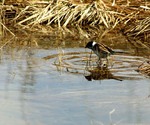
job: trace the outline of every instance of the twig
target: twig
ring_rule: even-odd
[[[0,48],[1,51],[7,44],[11,42],[11,40],[15,38],[16,37],[12,37],[12,38],[3,44]]]
[[[0,23],[5,29],[11,33],[11,36],[12,34],[15,38],[15,34],[10,30],[1,22]]]

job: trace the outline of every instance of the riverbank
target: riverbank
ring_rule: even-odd
[[[96,0],[98,1],[93,0],[87,1],[89,0],[79,1],[75,0],[69,1],[65,0],[49,1],[51,2],[45,1],[25,1],[21,0],[21,2],[17,1],[17,2],[12,1],[12,2],[3,3],[1,6],[1,11],[2,15],[1,20],[1,26],[2,26],[1,30],[8,30],[11,34],[15,36],[15,33],[10,31],[8,27],[14,27],[18,30],[27,30],[31,32],[38,32],[44,34],[48,34],[53,31],[57,29],[62,35],[67,34],[72,34],[72,36],[76,36],[83,37],[89,39],[93,39],[98,38],[96,39],[101,40],[109,33],[116,33],[114,34],[120,33],[125,36],[128,41],[135,46],[138,44],[148,49],[149,49],[150,45],[148,41],[150,37],[150,2],[141,0],[137,1],[127,1],[125,0],[115,1]]]

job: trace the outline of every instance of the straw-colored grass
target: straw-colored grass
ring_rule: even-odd
[[[115,29],[116,30],[124,30],[124,34],[128,37],[132,37],[142,41],[148,41],[150,36],[149,28],[150,26],[150,17],[149,19],[150,11],[150,2],[148,1],[140,0],[140,2],[135,1],[121,0],[117,1],[117,0],[110,1],[112,0],[77,0],[57,0],[57,2],[55,3],[51,1],[49,2],[44,2],[44,6],[37,6],[36,2],[26,5],[24,8],[18,9],[22,11],[20,11],[13,20],[10,20],[15,22],[15,26],[19,26],[19,28],[24,28],[35,31],[43,24],[51,27],[52,28],[59,28],[59,30],[63,32],[66,31],[72,34],[75,34],[69,29],[74,28],[78,29],[79,34],[81,34],[87,38],[90,38],[95,34],[101,37],[101,36],[105,35],[106,32],[99,35],[99,30],[101,26],[103,29],[107,29],[107,33]],[[91,27],[96,30],[92,30],[91,34],[87,31],[85,27]],[[38,30],[38,31],[42,31],[43,30]]]
[[[104,25],[108,28],[110,28],[116,25],[117,24],[116,19],[117,15],[122,15],[122,14],[111,10],[111,8],[106,5],[102,0],[96,1],[90,4],[70,4],[70,2],[68,1],[61,0],[56,3],[58,4],[50,4],[45,8],[37,8],[32,5],[27,7],[21,11],[19,15],[14,19],[16,20],[20,20],[20,17],[25,17],[25,15],[29,13],[30,10],[30,16],[18,22],[20,23],[17,24],[21,25],[30,26],[34,26],[38,24],[42,24],[51,25],[56,24],[60,27],[64,27],[80,25],[81,26],[86,25],[93,26],[100,25]]]
[[[141,20],[136,20],[133,25],[126,26],[127,29],[125,30],[125,34],[127,37],[130,43],[131,42],[136,41],[136,43],[138,43],[141,47],[148,48],[146,49],[150,50],[150,45],[149,41],[150,37],[150,17],[147,17]]]
[[[148,62],[144,62],[139,66],[137,71],[141,73],[150,77],[150,61],[146,61]]]
[[[126,32],[128,36],[133,37],[140,37],[140,35],[147,35],[143,38],[147,38],[144,40],[148,40],[149,37],[150,39],[150,17],[147,17],[143,19],[139,21],[139,20],[135,22],[135,26],[133,27],[134,26],[129,27],[129,28]]]

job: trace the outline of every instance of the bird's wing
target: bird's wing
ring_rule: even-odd
[[[106,52],[109,53],[113,54],[115,52],[113,50],[104,44],[102,43],[99,44],[100,49],[101,49]]]
[[[101,42],[99,45],[98,43],[100,51],[106,52],[107,53],[111,53],[108,51],[110,50],[106,48],[108,47],[103,44]]]

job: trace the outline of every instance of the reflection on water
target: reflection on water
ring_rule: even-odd
[[[33,124],[42,125],[74,125],[78,124],[83,125],[117,124],[150,124],[149,114],[150,116],[150,101],[149,97],[150,93],[150,79],[146,78],[137,72],[135,71],[137,67],[145,58],[141,56],[123,55],[113,55],[111,58],[113,63],[113,67],[108,69],[104,74],[113,78],[111,79],[98,80],[98,74],[96,78],[92,75],[93,71],[89,72],[85,69],[87,60],[89,56],[89,51],[81,47],[71,48],[63,48],[64,53],[60,56],[59,50],[54,48],[46,49],[39,49],[27,47],[21,48],[8,48],[2,51],[0,65],[0,91],[0,125],[35,125]],[[84,76],[90,76],[91,82],[87,80]],[[115,80],[116,76],[123,81]],[[96,56],[92,55],[93,60],[96,60]],[[95,67],[95,63],[91,62],[94,69]],[[60,63],[63,67],[60,67]]]
[[[96,80],[110,79],[114,79],[117,80],[122,81],[122,79],[118,77],[113,75],[108,68],[104,67],[98,67],[91,70],[87,70],[90,72],[90,75],[84,77],[89,81]]]

